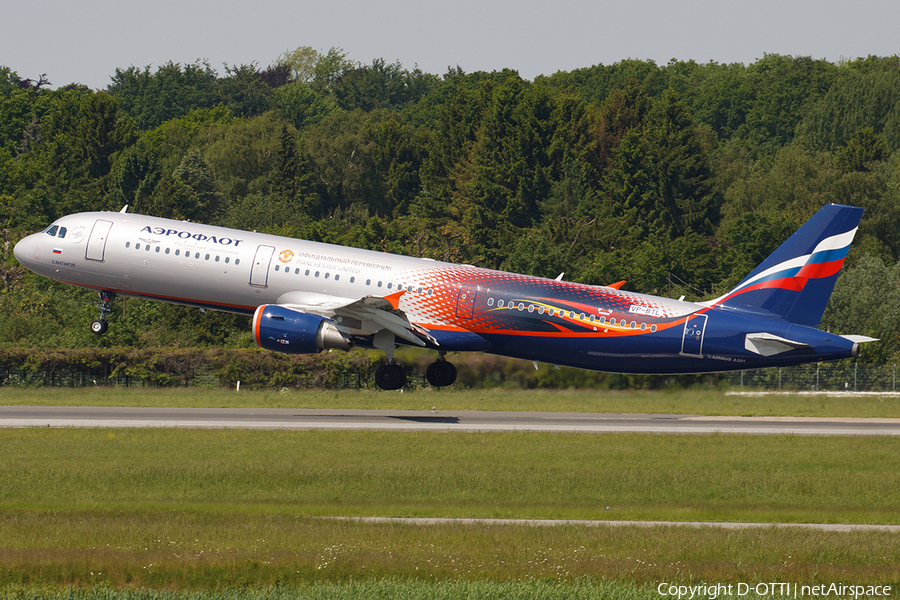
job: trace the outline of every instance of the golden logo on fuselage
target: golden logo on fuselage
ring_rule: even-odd
[[[290,250],[283,250],[279,255],[279,260],[283,263],[288,263],[292,260],[294,256],[294,252]]]

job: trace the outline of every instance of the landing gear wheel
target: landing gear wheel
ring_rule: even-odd
[[[101,290],[99,294],[101,302],[98,306],[101,314],[100,318],[92,321],[90,327],[92,332],[100,336],[108,331],[108,323],[106,319],[107,315],[111,313],[111,304],[116,295],[115,292],[105,290]]]
[[[383,365],[376,370],[375,377],[375,383],[380,389],[387,390],[396,390],[402,388],[406,383],[406,374],[402,366],[394,363]]]
[[[443,360],[437,360],[429,365],[426,370],[426,379],[430,385],[437,387],[442,387],[450,385],[456,380],[457,374],[456,368],[453,364]]]
[[[90,328],[92,332],[96,334],[101,335],[107,332],[108,328],[108,321],[101,319],[96,319],[91,322]]]

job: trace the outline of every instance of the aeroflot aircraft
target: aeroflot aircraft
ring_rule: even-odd
[[[627,292],[613,287],[584,285],[548,279],[198,224],[125,213],[92,212],[64,216],[40,233],[26,237],[15,246],[15,257],[27,268],[45,277],[100,292],[100,318],[90,324],[95,333],[105,333],[110,304],[118,294],[250,315],[256,343],[264,349],[289,353],[314,353],[327,348],[367,347],[385,351],[388,361],[375,373],[378,387],[397,390],[405,384],[405,373],[393,358],[397,343],[435,349],[439,358],[427,368],[426,379],[434,386],[450,385],[456,379],[456,368],[444,359],[447,352],[477,351],[607,372],[659,374],[711,372],[788,365],[858,356],[859,343],[874,340],[863,336],[839,336],[817,328],[863,211],[857,207],[826,205],[728,294],[714,300],[696,303]]]

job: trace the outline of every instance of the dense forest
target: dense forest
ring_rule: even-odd
[[[97,316],[96,293],[59,285],[24,271],[12,256],[13,243],[67,213],[130,207],[129,211],[469,264],[593,284],[628,280],[625,289],[694,300],[711,297],[734,285],[822,205],[832,202],[865,207],[863,220],[821,328],[882,338],[864,349],[863,361],[882,363],[900,359],[900,57],[871,57],[838,63],[770,54],[750,65],[629,60],[524,80],[514,71],[431,74],[377,59],[368,64],[351,61],[340,48],[322,52],[303,47],[285,53],[266,69],[255,63],[225,67],[221,75],[206,62],[117,69],[105,91],[72,84],[51,89],[52,74],[26,79],[9,67],[0,67],[0,225],[4,242],[0,259],[0,348],[136,347],[141,348],[240,348],[252,345],[246,318],[136,300],[118,304],[107,336],[92,336],[87,323]]]

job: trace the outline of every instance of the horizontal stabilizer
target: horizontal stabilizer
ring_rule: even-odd
[[[879,341],[879,338],[873,338],[868,336],[860,335],[843,335],[841,337],[855,343],[866,343],[870,342]]]
[[[745,338],[745,349],[760,355],[767,357],[803,348],[809,348],[809,345],[804,343],[786,339],[776,335],[768,333],[748,333]]]

